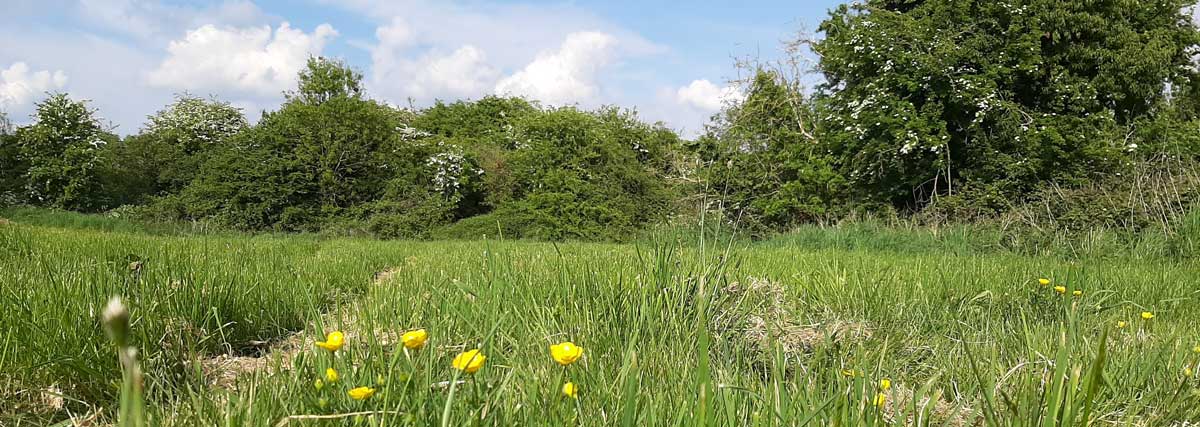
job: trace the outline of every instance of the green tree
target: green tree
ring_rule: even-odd
[[[1043,181],[1077,184],[1119,169],[1132,149],[1123,138],[1123,127],[1157,112],[1166,100],[1168,87],[1190,87],[1194,81],[1191,62],[1200,36],[1185,9],[1192,0],[1067,2],[1054,0],[1027,0],[1010,2],[939,0],[871,0],[838,7],[819,28],[826,36],[813,45],[820,58],[820,68],[827,82],[818,101],[822,142],[839,170],[863,198],[915,209],[935,195],[967,191],[1003,198],[1017,197]]]
[[[204,151],[211,146],[219,144],[248,127],[248,122],[240,109],[225,102],[214,99],[205,99],[185,94],[177,95],[174,102],[150,117],[142,133],[152,135],[172,145],[176,145],[185,153],[189,155]]]
[[[201,163],[192,159],[177,146],[169,144],[151,134],[143,133],[105,144],[100,151],[100,179],[109,205],[113,207],[147,203],[152,197],[170,194],[181,189],[195,174]]]
[[[20,157],[20,151],[14,134],[15,130],[6,113],[0,110],[0,206],[19,203],[24,201],[25,184],[24,177],[28,167]]]
[[[240,109],[218,99],[205,99],[185,94],[178,95],[172,104],[150,116],[139,137],[127,139],[115,152],[126,157],[112,160],[122,163],[116,170],[138,170],[147,186],[141,188],[145,195],[163,195],[177,192],[193,180],[197,172],[207,160],[212,150],[224,144],[233,136],[250,126]]]
[[[660,126],[642,123],[632,112],[609,108],[589,113],[572,108],[561,108],[527,116],[515,124],[515,146],[507,160],[510,164],[511,194],[493,196],[498,204],[496,213],[509,230],[521,237],[548,239],[570,238],[619,240],[627,237],[642,226],[666,219],[673,193],[665,181],[666,152],[679,146],[678,136]]]
[[[830,160],[812,134],[810,107],[797,81],[785,77],[778,72],[759,68],[749,82],[745,100],[727,108],[717,116],[709,131],[691,145],[706,166],[705,183],[710,199],[718,201],[728,220],[739,221],[741,226],[753,230],[786,228],[798,224],[819,221],[836,215],[844,198],[844,180],[830,167]]]
[[[398,170],[409,167],[391,163],[403,147],[394,146],[403,114],[385,105],[365,98],[361,90],[361,75],[336,61],[314,58],[300,74],[299,90],[290,95],[279,111],[265,114],[257,126],[236,135],[206,162],[200,177],[188,187],[183,197],[192,217],[212,216],[237,227],[253,229],[312,230],[327,222],[353,217],[367,204],[379,199]]]
[[[85,101],[74,101],[64,94],[58,93],[37,104],[34,124],[19,129],[16,134],[21,159],[28,165],[25,175],[29,199],[36,204],[69,210],[94,211],[103,206],[103,199],[96,173],[99,163],[98,153],[105,142],[103,138],[112,136],[104,132],[93,110],[87,107]]]
[[[310,57],[305,68],[299,72],[299,86],[297,91],[286,94],[290,101],[314,105],[338,98],[352,98],[357,99],[363,97],[362,74],[340,61],[321,57]]]
[[[489,212],[504,201],[513,190],[513,184],[509,161],[510,154],[518,144],[514,125],[527,117],[541,113],[536,106],[523,98],[487,96],[477,101],[438,102],[416,115],[411,121],[413,131],[424,133],[424,138],[434,149],[429,155],[427,163],[433,183],[454,206],[454,220]]]
[[[446,137],[477,141],[481,144],[512,148],[511,133],[514,124],[525,117],[539,112],[536,106],[524,99],[516,97],[507,97],[488,96],[476,101],[459,101],[451,103],[437,102],[432,106],[421,111],[412,121],[412,126],[423,131]]]

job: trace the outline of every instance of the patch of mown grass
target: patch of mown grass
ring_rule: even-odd
[[[56,384],[66,395],[90,405],[113,406],[117,364],[90,311],[113,294],[130,301],[135,337],[147,369],[150,425],[343,425],[356,421],[378,425],[480,424],[485,425],[891,425],[1076,425],[1086,420],[1163,426],[1200,417],[1198,383],[1182,374],[1200,358],[1197,265],[1185,262],[1104,257],[1067,259],[999,251],[962,251],[930,244],[921,250],[885,249],[902,241],[834,246],[712,242],[701,248],[686,236],[660,235],[639,244],[500,242],[390,242],[277,237],[195,236],[164,237],[12,225],[0,227],[0,274],[9,310],[0,317],[3,336],[29,336],[29,343],[0,344],[0,372],[19,372],[15,379],[34,391]],[[186,361],[195,357],[258,348],[250,342],[277,338],[302,329],[302,346],[276,368],[242,374],[232,389],[212,388]],[[180,357],[162,342],[174,317],[204,326]],[[549,345],[571,340],[586,349],[582,360],[564,368],[550,358]],[[488,356],[484,368],[469,376],[450,367],[453,356],[475,347]],[[346,332],[348,345],[332,354],[311,344],[335,329]],[[431,335],[424,349],[405,350],[398,335],[420,327]],[[62,411],[37,414],[26,411],[8,419],[62,419]],[[375,395],[360,402],[346,393],[354,387],[375,387]],[[131,278],[129,253],[144,259],[140,277]],[[578,399],[563,397],[560,390],[566,380],[578,385]],[[315,385],[331,367],[339,372],[339,380]],[[170,289],[171,278],[189,278],[182,289]],[[376,284],[373,273],[388,270]],[[1143,310],[1157,315],[1142,321]]]

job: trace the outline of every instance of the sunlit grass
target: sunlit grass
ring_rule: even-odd
[[[830,244],[812,232],[771,242],[695,245],[690,237],[664,235],[636,244],[497,242],[389,242],[280,236],[192,235],[161,236],[16,224],[0,227],[0,280],[5,311],[0,316],[0,398],[17,403],[0,410],[0,424],[39,425],[108,407],[101,418],[112,422],[121,386],[120,365],[96,318],[110,296],[122,296],[132,313],[132,343],[141,350],[150,425],[465,425],[944,425],[1077,425],[1088,419],[1105,424],[1164,425],[1200,417],[1198,384],[1184,374],[1200,357],[1198,266],[1191,261],[1151,258],[1032,256],[997,249],[959,251],[965,245]],[[214,386],[202,361],[222,354],[267,360],[260,368],[239,372],[229,387]],[[487,358],[474,373],[454,368],[454,357],[475,348]],[[565,367],[549,348],[564,341],[584,348],[582,356]],[[40,396],[51,387],[66,397],[60,408],[48,408]],[[424,329],[428,337],[417,349],[405,346],[404,333]],[[336,330],[346,336],[335,352],[317,345]],[[574,398],[562,393],[566,382],[573,384]]]

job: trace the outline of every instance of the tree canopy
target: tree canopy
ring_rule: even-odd
[[[1180,0],[1152,2],[1031,0],[1011,2],[939,0],[875,0],[840,6],[819,27],[826,37],[813,45],[825,82],[816,102],[823,123],[822,142],[833,154],[837,169],[868,198],[911,207],[928,201],[932,195],[974,189],[1012,196],[1045,181],[1082,182],[1097,173],[1113,172],[1123,164],[1124,152],[1136,149],[1120,138],[1122,128],[1167,107],[1171,87],[1192,87],[1196,76],[1192,60],[1200,35],[1185,8],[1194,2]]]
[[[15,128],[0,114],[0,204],[22,203],[84,211],[114,210],[151,219],[204,221],[235,229],[359,233],[403,238],[504,236],[552,239],[626,239],[649,225],[711,214],[755,234],[864,215],[995,218],[1018,206],[1038,206],[1057,222],[1145,225],[1200,206],[1200,151],[1200,34],[1189,11],[1195,1],[1098,1],[867,0],[840,5],[819,25],[820,37],[789,41],[783,62],[751,61],[747,79],[738,82],[742,95],[713,116],[702,136],[687,142],[661,123],[646,123],[634,111],[615,107],[546,107],[531,99],[493,96],[401,108],[371,98],[358,71],[335,59],[310,58],[282,105],[251,124],[240,109],[224,101],[184,95],[150,117],[138,134],[119,139],[107,132],[87,104],[56,93],[39,103],[31,124]],[[811,75],[798,66],[810,55],[818,60]]]

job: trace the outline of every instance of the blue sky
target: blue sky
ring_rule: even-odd
[[[736,76],[734,57],[778,58],[781,42],[801,30],[812,31],[838,1],[762,1],[751,4],[709,1],[675,2],[596,1],[276,0],[175,1],[121,0],[4,0],[8,12],[0,14],[0,107],[17,122],[27,122],[35,102],[52,90],[89,100],[120,134],[136,133],[147,117],[182,92],[216,97],[242,107],[253,120],[261,110],[276,109],[284,91],[295,85],[295,73],[309,55],[336,56],[363,72],[371,97],[398,105],[427,106],[435,100],[475,99],[491,94],[518,95],[540,100],[547,105],[578,105],[589,108],[607,104],[636,108],[646,120],[661,121],[689,135],[696,133],[724,100],[737,98],[740,92],[727,82]]]

